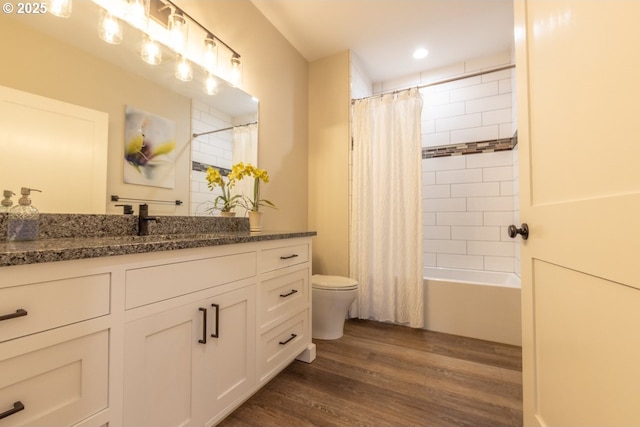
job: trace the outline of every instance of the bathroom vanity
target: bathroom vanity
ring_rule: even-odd
[[[36,425],[59,426],[211,426],[221,420],[296,358],[310,363],[316,355],[311,339],[311,238],[314,232],[282,233],[235,231],[224,233],[40,240],[33,242],[0,242],[0,426]]]

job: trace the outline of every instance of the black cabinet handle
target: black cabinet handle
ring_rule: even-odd
[[[284,346],[285,345],[297,337],[297,335],[295,334],[291,334],[291,336],[287,339],[284,341],[280,341],[279,344]]]
[[[291,291],[285,294],[280,294],[280,298],[281,297],[285,298],[294,294],[298,292],[298,290],[294,289],[291,290]]]
[[[12,415],[25,409],[24,405],[21,401],[17,401],[13,403],[13,408],[0,414],[0,419],[3,419],[8,417]]]
[[[219,304],[211,304],[211,306],[215,308],[215,332],[210,336],[214,338],[219,338],[219,310],[220,312]]]
[[[281,256],[280,259],[283,260],[290,259],[300,256],[297,254],[291,254],[293,255],[285,256]]]
[[[25,316],[29,313],[25,310],[23,309],[19,309],[14,313],[0,316],[0,321],[8,320],[11,319],[19,317]]]
[[[203,324],[202,339],[198,340],[198,342],[202,344],[206,344],[207,342],[207,309],[201,307],[200,306],[199,311],[203,312]]]

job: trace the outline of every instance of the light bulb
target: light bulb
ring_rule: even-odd
[[[205,81],[205,90],[208,95],[216,95],[219,91],[218,87],[218,83],[214,76],[213,75],[209,73]]]
[[[204,40],[203,53],[203,67],[210,73],[216,72],[217,67],[217,57],[218,59],[217,45],[212,35],[208,35]]]
[[[141,52],[141,58],[146,62],[152,65],[157,65],[161,63],[162,59],[162,52],[159,44],[152,39],[152,38],[145,34],[143,37]]]
[[[233,56],[231,59],[231,69],[230,82],[232,86],[237,87],[240,85],[242,76],[242,64],[238,56]]]
[[[181,14],[172,13],[169,18],[169,28],[171,44],[171,48],[175,51],[179,53],[184,53],[186,49],[187,40],[188,34],[188,26],[185,18]]]
[[[52,14],[59,17],[67,18],[71,16],[72,8],[72,0],[48,0],[46,3],[48,11]]]
[[[129,0],[128,2],[126,16],[127,21],[135,27],[142,30],[146,29],[148,24],[149,10],[149,0]]]
[[[193,76],[192,68],[190,62],[184,57],[179,54],[178,61],[176,62],[175,77],[178,79],[184,81],[188,81],[192,80]]]
[[[113,44],[118,44],[122,42],[122,37],[123,29],[121,24],[119,20],[114,16],[110,13],[102,9],[100,18],[99,23],[98,33],[101,39],[108,43]]]

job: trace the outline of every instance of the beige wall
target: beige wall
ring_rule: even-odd
[[[314,242],[313,265],[314,273],[348,276],[349,270],[349,231],[348,227],[349,215],[349,166],[350,132],[349,122],[350,110],[350,60],[349,51],[310,63],[309,76],[309,227],[319,233]]]
[[[270,23],[250,1],[228,0],[205,1],[199,0],[180,0],[175,2],[236,50],[241,55],[243,64],[243,89],[259,98],[259,166],[268,170],[272,182],[262,187],[262,195],[276,204],[279,210],[265,209],[264,228],[285,230],[290,229],[307,229],[308,201],[308,112],[307,79],[308,63]]]
[[[263,196],[277,204],[278,210],[266,210],[264,226],[273,230],[306,229],[308,221],[308,91],[308,63],[248,0],[219,0],[215,1],[183,0],[175,2],[241,54],[243,63],[243,89],[260,99],[259,114],[259,165],[268,170],[272,181],[263,187]],[[0,84],[110,113],[109,187],[113,190],[122,179],[122,141],[124,133],[124,104],[129,102],[138,107],[165,117],[175,118],[178,125],[178,140],[187,140],[190,133],[190,100],[171,93],[160,87],[81,52],[31,34],[10,19],[0,15],[0,46],[3,56],[0,72]],[[188,202],[190,155],[187,148],[183,156],[184,167],[178,166],[184,175],[180,177],[176,197]],[[25,49],[30,46],[38,48],[38,55],[24,55]],[[174,199],[163,190],[156,198]],[[13,70],[6,64],[18,64]]]

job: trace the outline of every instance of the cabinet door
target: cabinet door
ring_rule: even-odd
[[[256,383],[255,340],[255,284],[180,307],[128,323],[125,328],[125,372],[124,415],[125,425],[138,427],[195,426],[209,425],[218,420],[225,409],[231,407],[250,392]]]
[[[194,410],[193,381],[195,373],[192,363],[195,353],[204,351],[205,344],[198,343],[202,339],[203,315],[198,305],[190,304],[132,322],[125,326],[124,387],[124,425],[137,427],[190,426],[198,425]]]
[[[243,288],[222,294],[208,300],[209,312],[208,330],[209,334],[204,352],[196,355],[198,361],[193,365],[202,367],[202,375],[195,380],[198,385],[194,393],[203,399],[198,401],[203,405],[205,418],[202,424],[209,425],[218,421],[223,414],[227,414],[239,400],[247,396],[256,384],[256,351],[255,284]]]

